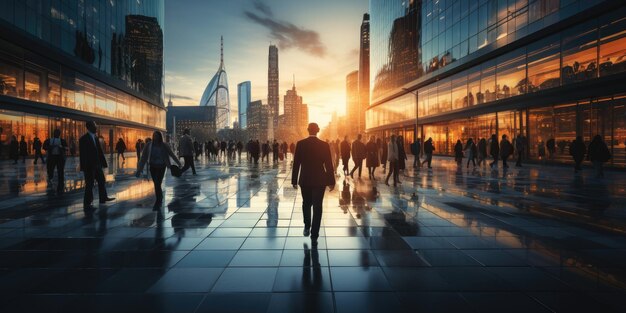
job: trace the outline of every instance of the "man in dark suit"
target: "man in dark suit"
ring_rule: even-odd
[[[94,179],[97,180],[99,193],[99,202],[102,204],[106,202],[115,200],[115,198],[108,197],[105,185],[105,179],[103,169],[107,167],[107,163],[97,135],[97,124],[93,121],[86,121],[86,127],[88,132],[79,139],[80,169],[84,174],[85,182],[84,205],[85,210],[89,210],[94,209],[92,205],[93,195]]]
[[[61,132],[59,129],[55,129],[53,133],[53,138],[46,139],[43,144],[43,149],[46,150],[48,163],[47,168],[48,181],[51,182],[54,174],[54,169],[57,168],[57,177],[58,181],[57,188],[57,192],[60,193],[64,192],[64,169],[66,158],[66,154],[68,147],[67,142],[63,139],[60,138]]]
[[[361,141],[362,135],[358,134],[357,138],[352,144],[352,158],[355,164],[355,166],[350,173],[350,175],[353,179],[353,175],[354,173],[358,168],[358,177],[360,178],[361,177],[362,165],[363,161],[366,157],[365,146]]]
[[[292,171],[292,184],[295,189],[299,184],[303,198],[304,236],[310,236],[313,245],[316,246],[318,237],[322,214],[322,206],[324,194],[327,185],[333,191],[335,184],[335,180],[329,145],[315,136],[319,131],[319,126],[315,123],[310,123],[307,129],[309,133],[309,137],[298,142],[296,146]],[[311,220],[311,207],[313,210],[313,217]]]

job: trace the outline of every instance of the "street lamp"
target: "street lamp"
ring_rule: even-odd
[[[414,137],[414,141],[417,140],[418,134],[418,111],[419,113],[418,106],[418,94],[417,90],[413,91],[406,88],[402,88],[402,90],[407,91],[405,92],[411,93],[415,95],[415,124]]]

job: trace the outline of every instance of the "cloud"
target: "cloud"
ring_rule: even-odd
[[[244,11],[245,16],[249,18],[253,22],[258,24],[266,28],[270,31],[270,36],[278,41],[278,46],[282,49],[296,48],[317,57],[324,57],[327,52],[326,46],[321,42],[319,33],[312,30],[305,29],[288,22],[282,21],[274,18],[271,9],[265,4],[259,1],[255,1],[254,6],[259,14],[248,11]]]
[[[262,13],[266,16],[271,17],[273,16],[273,13],[270,7],[266,4],[259,0],[257,0],[253,2],[253,4],[256,10]]]
[[[194,98],[187,96],[179,95],[170,93],[165,96],[170,97],[173,99],[190,100],[194,100]]]

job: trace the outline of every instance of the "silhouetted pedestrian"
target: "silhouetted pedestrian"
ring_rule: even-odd
[[[19,153],[22,158],[23,163],[25,163],[26,156],[28,156],[28,146],[25,140],[25,136],[21,136],[21,139],[19,143]]]
[[[603,164],[611,159],[611,154],[606,144],[600,135],[596,135],[591,142],[588,147],[588,153],[587,157],[592,163],[596,172],[596,177],[600,178],[604,177],[603,168]]]
[[[419,139],[417,139],[410,145],[411,153],[412,153],[414,157],[413,168],[416,168],[421,167],[420,155],[421,153],[421,143]]]
[[[142,139],[138,139],[135,145],[137,160],[138,163],[141,157],[141,153],[144,147],[143,141]]]
[[[477,148],[478,154],[478,165],[480,166],[486,164],[487,152],[487,143],[485,138],[481,138],[478,143],[478,150]]]
[[[192,169],[192,174],[196,176],[196,171],[194,161],[194,149],[192,139],[190,135],[190,130],[187,128],[183,130],[183,135],[179,141],[179,156],[184,158],[184,165],[181,169],[181,173],[183,173],[190,168]]]
[[[461,166],[462,165],[463,153],[463,146],[461,140],[457,140],[457,141],[454,147],[455,157],[455,161],[457,164],[457,166]]]
[[[154,131],[151,142],[145,145],[144,149],[142,152],[142,157],[139,162],[135,176],[139,177],[143,170],[143,168],[147,163],[154,186],[156,200],[152,210],[158,210],[163,203],[163,197],[162,182],[166,171],[171,165],[170,156],[180,168],[181,164],[176,155],[172,150],[168,143],[164,142],[162,133],[159,131]]]
[[[574,170],[575,168],[575,173],[582,169],[581,165],[587,152],[587,148],[583,140],[582,136],[577,136],[575,140],[571,143],[570,147],[569,152],[573,159],[575,163]]]
[[[375,136],[371,136],[369,141],[366,146],[366,166],[368,170],[369,179],[375,180],[375,169],[380,165],[378,155],[378,148],[375,141]]]
[[[467,151],[467,162],[466,167],[469,168],[469,164],[471,160],[473,167],[476,167],[476,162],[475,162],[477,154],[477,147],[473,140],[473,138],[469,138],[467,142],[464,150]]]
[[[503,163],[503,168],[508,168],[507,160],[512,153],[513,153],[513,149],[512,145],[507,138],[507,135],[502,135],[502,139],[500,143],[500,156]]]
[[[353,174],[358,168],[358,177],[361,178],[362,167],[363,161],[366,157],[365,146],[361,141],[362,135],[358,133],[357,140],[353,141],[351,149],[352,157],[353,161],[355,164],[354,168],[350,172],[350,177],[354,178]]]
[[[393,183],[395,188],[399,180],[398,167],[398,147],[396,141],[396,136],[392,135],[388,144],[388,153],[387,158],[389,162],[389,171],[386,177],[385,182],[386,185],[389,185],[389,179],[393,174]]]
[[[407,159],[406,151],[404,145],[404,141],[403,136],[397,136],[396,139],[396,144],[398,148],[398,169],[402,171],[406,168],[406,164],[405,162]]]
[[[34,164],[37,164],[38,159],[41,159],[42,163],[45,164],[46,164],[46,162],[42,153],[42,143],[38,137],[35,137],[32,144],[34,152]]]
[[[241,156],[243,149],[243,143],[240,141],[238,141],[236,145],[237,154],[238,156],[239,162],[241,162]]]
[[[489,146],[489,152],[493,159],[494,160],[490,163],[490,167],[492,168],[496,167],[497,168],[499,157],[500,159],[500,147],[498,143],[497,136],[494,134],[492,134],[490,139]]]
[[[349,142],[348,141],[348,136],[345,136],[343,141],[341,143],[340,148],[341,156],[343,167],[343,172],[345,176],[349,175],[349,166],[348,166],[351,153],[351,147]]]
[[[279,152],[280,154],[279,148],[280,150],[279,144],[275,139],[272,144],[272,155],[273,163],[278,163],[279,157]]]
[[[322,217],[323,207],[323,199],[326,186],[332,191],[335,185],[335,178],[332,172],[332,162],[329,145],[315,137],[319,130],[317,123],[310,123],[307,129],[309,133],[309,137],[305,139],[298,141],[295,151],[293,168],[292,169],[292,184],[295,189],[300,185],[303,202],[303,217],[304,227],[303,236],[311,236],[311,242],[313,246],[317,246],[317,241]],[[313,213],[311,218],[311,208]]]
[[[119,163],[119,159],[121,155],[122,158],[124,162],[125,160],[125,158],[124,153],[127,148],[125,143],[122,138],[119,138],[117,143],[115,149],[117,153],[117,159]]]
[[[107,164],[101,143],[97,134],[97,124],[93,121],[86,121],[86,127],[88,132],[79,139],[80,170],[84,173],[85,180],[84,209],[88,211],[95,209],[92,207],[94,180],[98,183],[99,199],[100,205],[106,202],[115,200],[115,198],[108,197],[105,184],[106,183],[103,168],[107,168]]]
[[[9,153],[10,159],[14,160],[14,163],[12,164],[17,164],[17,162],[19,158],[19,143],[15,135],[12,135],[11,138],[9,145]]]
[[[267,141],[262,145],[262,161],[269,162],[269,154],[271,149],[270,147],[270,143],[271,142]]]
[[[43,148],[46,152],[48,161],[47,166],[47,175],[49,183],[53,179],[55,167],[57,171],[57,192],[62,193],[64,190],[64,168],[66,159],[66,155],[68,147],[67,142],[63,139],[60,138],[61,132],[59,129],[55,129],[53,133],[53,137],[44,141]]]
[[[432,158],[433,152],[435,149],[432,138],[429,137],[427,141],[424,144],[424,149],[425,159],[426,160],[422,161],[422,165],[427,162],[429,170],[431,168]]]

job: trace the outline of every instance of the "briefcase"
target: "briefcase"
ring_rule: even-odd
[[[176,165],[172,165],[171,164],[170,169],[172,176],[176,177],[180,177],[182,174],[182,172],[180,168]]]

